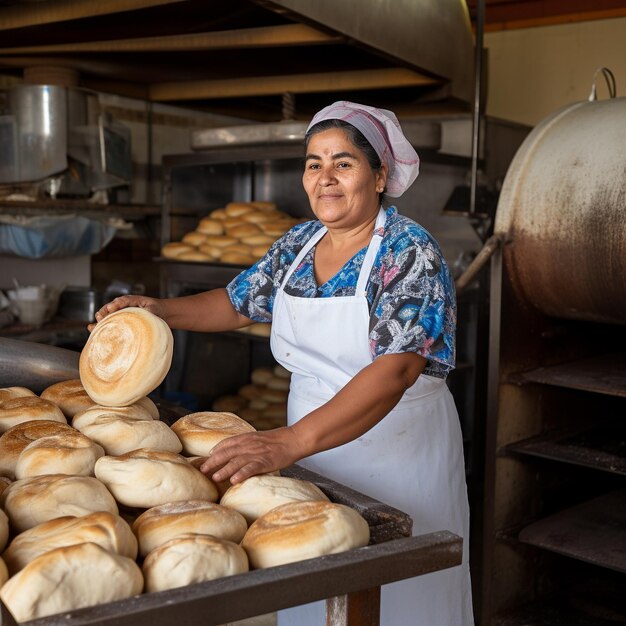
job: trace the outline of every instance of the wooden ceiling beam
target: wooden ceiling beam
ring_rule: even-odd
[[[105,41],[98,41],[12,48],[0,48],[0,55],[86,52],[90,53],[109,52],[145,52],[188,51],[259,48],[337,43],[343,41],[342,37],[327,34],[303,24],[286,25],[180,35],[176,35]]]
[[[264,76],[232,79],[177,82],[167,82],[152,84],[149,91],[151,101],[191,101],[193,100],[276,95],[287,93],[315,93],[418,86],[430,86],[440,84],[440,80],[403,68],[383,69],[319,73],[277,76]]]
[[[68,21],[142,9],[185,1],[187,0],[55,0],[51,2],[22,3],[0,8],[0,30],[7,30]]]

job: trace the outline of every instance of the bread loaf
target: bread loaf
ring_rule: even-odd
[[[182,242],[191,246],[197,247],[206,242],[206,234],[198,231],[192,231],[185,234],[182,239]]]
[[[7,582],[0,591],[0,597],[16,620],[20,622],[130,597],[141,593],[143,586],[143,578],[140,568],[132,559],[111,553],[92,542],[57,548],[38,557]]]
[[[255,211],[255,206],[250,203],[236,202],[230,202],[225,207],[225,212],[228,217],[239,217],[248,213]]]
[[[4,492],[9,485],[13,482],[12,479],[6,476],[0,476],[0,498]]]
[[[91,476],[97,459],[104,455],[104,449],[89,438],[74,429],[65,431],[38,438],[27,445],[20,454],[15,467],[15,475],[17,479],[21,479],[48,474],[62,474],[78,476]]]
[[[220,221],[224,220],[228,217],[224,208],[220,208],[216,209],[211,212],[209,217],[216,220],[220,220]]]
[[[172,425],[172,429],[182,442],[184,453],[190,456],[207,456],[215,445],[224,439],[235,435],[255,432],[255,428],[233,413],[213,412],[198,412],[181,417]]]
[[[118,515],[102,511],[98,511],[81,517],[65,516],[42,523],[19,534],[13,539],[3,555],[3,557],[12,576],[42,554],[56,548],[88,542],[97,544],[106,550],[133,559],[137,559],[138,549],[138,542],[129,524]]]
[[[62,423],[67,423],[64,415],[60,408],[55,404],[36,396],[29,396],[27,397],[19,397],[3,402],[0,406],[0,432],[4,433],[12,427],[24,422],[44,420]]]
[[[6,388],[0,388],[0,404],[4,402],[15,398],[22,397],[35,396],[34,392],[24,387],[8,387]]]
[[[213,258],[202,251],[197,249],[192,249],[194,250],[184,252],[177,256],[177,260],[184,261],[189,261],[210,262]]]
[[[177,453],[182,451],[182,445],[176,434],[163,422],[150,418],[130,418],[114,413],[105,413],[93,419],[90,423],[77,425],[80,431],[85,435],[102,446],[107,455],[117,456],[141,448],[148,450],[159,450]]]
[[[208,235],[206,239],[206,244],[220,248],[224,248],[233,245],[239,242],[236,238],[225,235]]]
[[[247,531],[247,523],[241,514],[234,510],[205,500],[190,500],[165,504],[149,509],[140,515],[134,522],[132,528],[138,539],[140,556],[144,556],[159,546],[174,538],[187,533],[195,533],[209,535],[217,538],[239,543]]]
[[[110,314],[96,325],[80,355],[79,365],[80,379],[86,391],[96,404],[107,406],[126,406],[134,403],[150,393],[162,382],[171,365],[173,349],[173,338],[172,333],[165,321],[144,309],[136,307],[129,307]]]
[[[251,380],[253,384],[257,385],[262,386],[266,385],[269,380],[274,376],[272,368],[268,367],[259,367],[254,369],[251,373]]]
[[[245,407],[247,403],[246,399],[236,395],[227,395],[219,397],[215,400],[212,407],[215,412],[227,412],[236,413],[241,409]],[[0,445],[1,443],[1,437],[0,439]]]
[[[4,561],[1,557],[0,560],[0,588],[6,583],[9,577],[8,569],[4,562]]]
[[[225,250],[220,257],[220,261],[224,263],[247,266],[254,264],[255,260],[250,254],[243,254],[239,252],[230,252],[229,250]]]
[[[68,432],[73,431],[72,427],[64,422],[60,422],[48,420],[40,420],[23,422],[7,430],[0,438],[0,474],[14,478],[16,465],[19,457],[23,450],[31,443],[41,437],[46,437],[61,432]]]
[[[189,252],[193,251],[193,246],[180,242],[169,242],[164,245],[161,250],[162,255],[166,258],[170,258],[174,259],[179,257],[182,253]]]
[[[160,419],[159,409],[153,400],[149,396],[145,396],[138,399],[134,404],[146,410],[150,414],[153,419]]]
[[[93,477],[83,476],[71,476],[55,474],[22,479],[10,484],[0,498],[0,502],[9,518],[11,527],[18,533],[49,520],[69,515],[81,516],[98,511],[107,511],[118,515],[118,507],[113,497],[102,482]]]
[[[150,552],[146,557],[142,565],[145,581],[146,592],[153,592],[185,586],[191,584],[246,572],[248,571],[248,559],[243,549],[235,543],[201,534],[188,533],[171,540]]]
[[[110,491],[120,503],[128,507],[149,508],[171,502],[198,499],[215,501],[218,495],[216,487],[211,480],[187,462],[185,458],[172,452],[152,451],[139,449],[119,456],[104,456],[97,461],[95,467],[95,475]]]
[[[245,222],[227,228],[227,234],[232,237],[240,239],[244,237],[248,237],[258,235],[262,235],[262,232],[260,228],[254,224]]]
[[[223,506],[231,508],[241,513],[250,525],[259,517],[279,506],[290,502],[309,501],[328,501],[327,496],[313,483],[303,480],[280,476],[262,475],[251,477],[229,488],[220,501]]]
[[[46,388],[41,394],[41,398],[53,402],[61,409],[68,420],[72,418],[75,414],[86,409],[95,404],[94,400],[89,396],[80,379],[71,379],[54,384]]]
[[[369,541],[369,528],[367,522],[354,510],[344,505],[322,501],[309,501],[284,504],[259,517],[250,527],[241,544],[247,552],[252,568],[267,568],[325,555],[342,552],[353,548],[365,546]]]
[[[76,429],[82,432],[85,427],[91,424],[103,415],[116,415],[131,420],[135,419],[144,420],[149,420],[153,419],[152,415],[142,406],[138,403],[123,407],[106,407],[99,405],[94,405],[86,410],[76,414],[72,420],[72,426]]]
[[[201,219],[197,227],[197,231],[202,234],[207,235],[222,235],[224,232],[224,226],[220,220],[216,219],[212,217],[206,217]]]

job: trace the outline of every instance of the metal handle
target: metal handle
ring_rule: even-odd
[[[593,77],[592,86],[588,101],[592,102],[597,100],[597,91],[596,80],[599,73],[602,73],[606,81],[609,92],[609,98],[616,98],[616,81],[613,73],[606,66],[596,69]]]

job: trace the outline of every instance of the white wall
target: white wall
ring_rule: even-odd
[[[530,125],[534,125],[556,109],[573,102],[587,99],[591,89],[593,74],[598,67],[606,66],[615,74],[618,96],[626,96],[626,18],[610,19],[485,33],[484,45],[488,50],[489,78],[486,111],[488,115]],[[598,99],[605,99],[608,94],[604,79],[598,79]]]

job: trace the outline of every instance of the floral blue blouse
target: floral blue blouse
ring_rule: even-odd
[[[372,359],[387,354],[415,352],[429,360],[424,373],[444,379],[455,364],[456,306],[454,284],[438,244],[426,230],[414,221],[398,213],[394,206],[386,210],[387,217],[382,241],[369,278],[366,295],[370,306],[370,323],[369,340]],[[227,287],[231,302],[239,313],[257,322],[271,322],[274,297],[286,272],[303,246],[322,225],[317,220],[298,224],[272,245],[267,254],[254,265],[237,276]],[[366,252],[365,247],[348,261],[338,273],[323,285],[317,286],[313,268],[314,249],[310,250],[288,280],[285,292],[298,298],[354,296],[360,269]]]

